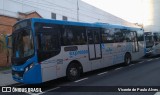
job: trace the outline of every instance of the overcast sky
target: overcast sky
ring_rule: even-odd
[[[142,23],[142,0],[81,0],[92,5],[99,8],[112,14],[121,18],[130,22],[137,23]]]

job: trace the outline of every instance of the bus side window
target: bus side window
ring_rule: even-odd
[[[77,45],[82,45],[86,44],[86,32],[85,27],[77,26],[72,26],[72,29],[74,37],[74,44]]]
[[[114,41],[114,35],[112,29],[106,29],[102,30],[102,42],[105,43],[113,43]]]
[[[137,32],[136,31],[132,31],[131,34],[132,42],[137,42],[138,41],[137,38]]]
[[[72,45],[73,44],[72,40],[73,42],[73,34],[71,30],[72,29],[66,28],[65,28],[62,34],[62,39],[63,37],[62,41],[63,39],[63,45]]]
[[[123,42],[125,39],[125,37],[120,29],[115,29],[114,38],[115,38],[115,42]]]
[[[144,35],[142,30],[140,30],[137,32],[138,40],[139,41],[144,41]]]
[[[81,45],[86,44],[86,35],[85,28],[80,26],[66,26],[62,32],[62,43],[61,41],[62,45],[66,46],[69,45]]]
[[[131,34],[130,31],[127,31],[125,32],[126,42],[132,42]]]

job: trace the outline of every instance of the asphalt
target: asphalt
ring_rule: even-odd
[[[114,90],[119,87],[136,87],[134,88],[141,87],[155,87],[160,86],[160,74],[159,76],[160,70],[160,58],[152,58],[148,59],[142,60],[138,62],[135,62],[129,66],[119,66],[111,69],[109,68],[104,68],[107,69],[102,72],[98,72],[87,76],[84,76],[81,80],[73,82],[58,86],[59,88],[56,87],[49,90],[42,94],[46,95],[50,94],[61,95],[63,94],[68,95],[109,95],[153,95],[157,92],[144,92],[146,91],[140,92],[121,92],[115,91],[117,92],[110,92],[112,91],[107,92],[103,91],[103,89],[107,89],[110,87],[114,87]],[[98,92],[99,90],[104,92]],[[66,88],[65,90],[65,86],[67,86]],[[93,89],[91,88],[94,87]],[[81,89],[83,90],[78,90]],[[87,91],[88,90],[90,91]]]
[[[160,87],[160,75],[159,77],[160,69],[160,57],[154,57],[152,58],[142,59],[128,66],[125,66],[121,64],[94,71],[86,73],[80,78],[82,79],[73,82],[69,82],[64,78],[62,78],[47,82],[42,84],[36,85],[30,85],[20,84],[21,86],[16,85],[18,84],[14,84],[11,86],[26,87],[39,87],[43,89],[43,92],[41,93],[36,93],[36,95],[38,94],[39,95],[43,94],[46,95],[153,95],[157,92],[156,91],[150,92],[144,92],[146,91],[140,92],[119,92],[117,89],[121,87],[123,88],[128,87],[132,88],[135,87]],[[12,95],[14,94],[16,95],[17,93],[8,93],[8,95]],[[18,93],[20,94],[35,94],[33,93]],[[155,95],[160,95],[159,93]]]

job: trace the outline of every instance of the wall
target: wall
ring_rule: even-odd
[[[95,7],[83,2],[80,0],[0,0],[0,42],[1,40],[0,47],[0,59],[4,59],[2,60],[0,60],[0,66],[4,66],[11,65],[7,63],[8,52],[4,45],[5,45],[5,42],[4,35],[11,34],[12,32],[12,26],[16,23],[18,19],[30,18],[35,17],[39,17],[51,19],[51,13],[56,13],[56,19],[58,20],[62,20],[62,17],[65,16],[67,17],[69,21],[92,22],[90,23],[99,22],[107,23],[124,25],[131,26],[135,26],[135,25],[113,15],[103,11]]]
[[[0,0],[0,3],[2,3],[2,5],[0,8],[0,14],[8,15],[11,16],[18,17],[17,12],[21,12],[25,13],[26,12],[35,11],[39,13],[43,18],[46,18],[51,19],[51,14],[52,12],[57,14],[57,18],[58,20],[62,20],[62,16],[67,16],[68,18],[68,20],[73,21],[90,22],[100,22],[116,24],[126,25],[130,26],[134,26],[133,24],[126,21],[118,17],[114,16],[113,15],[101,10],[86,3],[80,0],[78,0],[79,12],[77,9],[77,0]],[[78,16],[76,15],[79,14]],[[80,18],[77,18],[78,17]]]
[[[11,52],[8,51],[10,50],[6,48],[5,36],[11,34],[12,32],[12,27],[19,19],[20,18],[15,18],[7,16],[1,15],[0,16],[0,66],[10,66],[10,58]],[[31,12],[33,13],[25,14],[19,14],[18,13],[19,17],[23,17],[23,19],[28,18],[37,17],[41,17],[40,15],[35,12]]]
[[[160,32],[160,8],[159,3],[160,5],[160,0],[143,0],[143,13],[144,11],[143,15],[144,13],[143,18],[143,24],[145,32]]]

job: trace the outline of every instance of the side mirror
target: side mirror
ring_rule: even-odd
[[[6,36],[6,42],[7,48],[12,49],[12,35],[8,35],[10,36]]]

